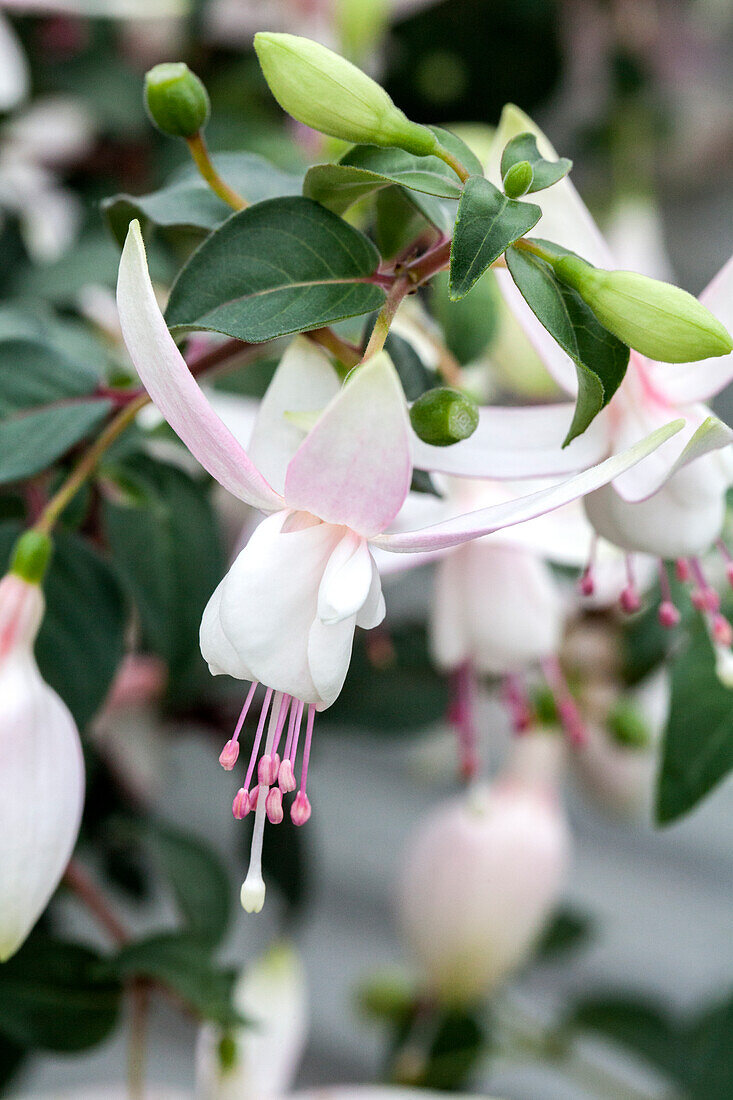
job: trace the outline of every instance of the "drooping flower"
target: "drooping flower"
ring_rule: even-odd
[[[259,682],[266,690],[251,759],[233,808],[236,817],[256,809],[250,868],[241,894],[245,909],[259,912],[265,899],[260,860],[266,815],[273,824],[283,819],[282,795],[296,789],[296,754],[305,725],[300,785],[290,813],[297,825],[311,816],[306,784],[315,713],[336,700],[347,672],[355,626],[375,627],[385,615],[379,577],[369,546],[399,553],[441,550],[543,514],[601,486],[646,455],[682,427],[671,423],[626,451],[589,470],[523,498],[488,507],[415,531],[385,533],[407,497],[412,472],[410,431],[405,398],[391,360],[382,352],[358,368],[341,388],[325,355],[298,339],[283,360],[264,399],[248,454],[218,417],[188,369],[165,324],[150,281],[139,224],[132,221],[121,259],[117,295],[122,333],[135,368],[159,410],[199,462],[227,490],[267,515],[212,597],[202,620],[201,649],[214,674],[222,673],[253,681],[234,735],[222,751],[221,764],[230,770],[237,761],[239,733]],[[248,789],[257,764],[257,786]]]
[[[488,995],[527,959],[559,896],[564,882],[569,852],[569,834],[556,789],[564,744],[556,734],[535,733],[516,741],[514,758],[505,772],[489,787],[477,787],[437,808],[417,829],[405,850],[398,888],[398,914],[403,933],[423,973],[429,991],[443,1001],[452,1004],[476,1001]]]
[[[718,600],[705,578],[698,558],[720,537],[724,517],[726,492],[733,479],[732,432],[702,403],[717,394],[733,379],[733,353],[693,363],[677,364],[654,362],[632,350],[626,378],[607,407],[592,426],[594,437],[607,430],[610,449],[615,452],[676,415],[686,420],[685,429],[643,461],[585,498],[586,513],[599,534],[626,551],[639,551],[663,560],[677,560],[680,576],[694,581],[693,600],[707,615],[713,639],[727,647],[733,638],[730,626],[718,613]],[[566,178],[543,193],[543,214],[536,233],[574,251],[599,268],[614,267],[612,254],[571,182]],[[500,284],[506,298],[556,381],[571,395],[578,389],[574,364],[544,330],[510,280],[501,273]],[[700,295],[700,301],[728,327],[733,326],[733,257]],[[502,145],[519,131],[532,131],[545,155],[555,155],[547,139],[529,119],[515,108],[507,108],[497,133],[495,151],[486,173],[494,175]],[[663,596],[660,615],[666,626],[679,619],[671,599],[664,569],[660,568]]]
[[[4,961],[19,949],[41,914],[57,886],[72,853],[80,823],[84,797],[84,767],[78,730],[65,704],[41,676],[32,650],[44,611],[44,599],[40,587],[11,572],[0,581],[0,817],[0,961]]]

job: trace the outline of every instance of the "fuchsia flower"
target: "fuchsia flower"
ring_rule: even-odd
[[[0,881],[3,890],[0,911],[0,962],[7,960],[21,946],[54,892],[72,854],[80,823],[84,797],[84,769],[79,732],[65,704],[43,679],[34,658],[33,645],[44,613],[44,598],[39,586],[11,573],[0,580],[0,758],[2,762],[3,791],[0,800]]]
[[[653,362],[632,350],[627,375],[613,399],[585,435],[611,454],[676,416],[685,417],[685,428],[648,457],[585,498],[586,511],[598,534],[625,550],[647,553],[662,560],[677,559],[681,578],[691,577],[695,584],[694,603],[708,615],[713,640],[728,646],[733,637],[729,623],[717,614],[718,598],[705,579],[698,559],[720,536],[724,518],[726,492],[733,479],[732,432],[702,403],[722,391],[733,378],[733,354],[694,363],[676,364]],[[535,231],[537,235],[567,247],[601,269],[615,267],[610,251],[571,182],[566,178],[542,193],[543,216]],[[506,298],[555,380],[571,395],[577,391],[576,367],[537,320],[505,272],[499,280]],[[733,324],[733,257],[700,296],[700,301],[729,327]],[[516,133],[528,130],[536,134],[543,155],[556,156],[548,141],[538,128],[516,108],[507,108],[497,134],[495,149],[487,175],[496,175],[501,147]],[[673,625],[679,616],[670,599],[666,574],[660,562],[663,602],[660,615],[665,625]],[[630,609],[638,604],[631,579],[625,601]]]
[[[437,808],[419,827],[406,848],[398,890],[398,911],[402,929],[432,993],[447,1003],[472,1002],[484,998],[525,961],[558,900],[565,880],[569,851],[569,833],[556,788],[562,763],[563,741],[555,734],[537,733],[515,742],[513,758],[505,772],[489,787],[479,786]]]
[[[442,550],[545,513],[603,485],[639,461],[681,428],[681,422],[664,426],[622,454],[576,476],[517,500],[510,500],[415,531],[385,534],[407,497],[412,471],[410,430],[405,398],[391,360],[382,352],[354,371],[341,387],[325,356],[298,339],[283,359],[261,407],[249,453],[234,438],[199,389],[166,326],[151,285],[139,223],[132,222],[122,255],[118,283],[118,303],[122,333],[133,363],[160,412],[204,468],[232,494],[268,514],[213,595],[202,622],[200,646],[213,672],[253,681],[234,735],[222,752],[221,763],[230,770],[236,763],[240,730],[258,682],[267,689],[250,762],[232,809],[238,818],[256,808],[250,868],[241,893],[246,910],[259,912],[265,899],[260,856],[266,815],[273,824],[283,819],[282,795],[298,788],[290,813],[296,824],[303,824],[311,814],[306,785],[315,714],[337,698],[348,668],[355,625],[374,627],[385,615],[381,587],[369,546],[399,553]],[[300,785],[296,781],[296,758],[303,725],[305,729]],[[255,788],[248,790],[263,740]],[[474,463],[469,448],[467,470]]]

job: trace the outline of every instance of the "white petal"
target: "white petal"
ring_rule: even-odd
[[[29,75],[27,62],[21,45],[9,21],[0,12],[0,111],[7,111],[13,108],[29,93]]]
[[[241,1100],[278,1097],[290,1090],[305,1043],[308,1012],[305,977],[301,961],[294,949],[285,944],[278,944],[247,968],[234,990],[235,1006],[250,1022],[246,1028],[236,1030],[233,1035],[236,1046],[236,1062],[229,1071],[221,1071],[218,1049],[222,1034],[221,1029],[206,1025],[200,1030],[197,1046],[197,1095],[200,1100]]]
[[[338,696],[344,683],[350,662],[356,617],[352,616],[333,624],[325,624],[317,617],[312,624],[308,640],[308,662],[315,689],[321,700],[320,710],[330,706]]]
[[[229,640],[223,629],[220,617],[221,603],[226,577],[220,583],[212,595],[203,613],[199,636],[201,653],[208,665],[212,675],[226,674],[236,678],[250,680],[254,678]]]
[[[256,680],[307,702],[321,703],[321,699],[310,672],[308,650],[311,627],[317,616],[318,591],[329,557],[344,531],[326,524],[317,523],[297,530],[287,529],[287,513],[278,513],[262,522],[233,564],[223,583],[220,608],[220,621],[225,634],[238,657]]]
[[[336,546],[328,561],[319,590],[318,599],[318,617],[326,624],[336,623],[359,612],[368,597],[372,580],[372,562],[366,540],[352,532],[348,531]]]
[[[79,827],[84,799],[84,767],[78,731],[66,706],[41,677],[31,653],[16,650],[0,663],[0,698],[3,712],[0,724],[0,884],[0,961],[4,961],[20,947],[53,894],[72,854]]]
[[[320,414],[340,390],[339,379],[326,354],[305,337],[298,336],[289,346],[282,358],[260,405],[249,444],[249,454],[256,466],[277,492],[284,493],[287,466],[305,437],[305,432],[287,417],[287,413],[312,412]]]
[[[365,629],[371,629],[379,625],[383,620],[386,614],[385,600],[382,591],[380,574],[374,558],[370,552],[372,577],[367,597],[356,617],[356,626]],[[397,555],[389,555],[393,558]]]

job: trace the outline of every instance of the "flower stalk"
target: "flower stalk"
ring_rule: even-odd
[[[200,131],[185,140],[191,156],[200,174],[210,188],[217,196],[234,210],[239,211],[248,207],[250,203],[223,180],[213,164],[202,132]]]

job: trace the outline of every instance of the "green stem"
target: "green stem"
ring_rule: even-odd
[[[49,536],[61,514],[72,499],[94,472],[105,452],[135,419],[138,412],[152,400],[147,393],[142,392],[125,406],[109,423],[81,458],[67,479],[46,505],[31,529]],[[248,350],[248,345],[236,340],[230,340],[202,356],[190,365],[191,373],[197,375],[219,365],[223,362]]]
[[[561,254],[553,252],[541,245],[537,242],[526,238],[520,238],[513,243],[513,247],[523,251],[528,252],[539,257],[554,267],[555,263],[562,258]]]
[[[359,349],[337,335],[331,327],[322,327],[306,333],[307,337],[314,343],[328,351],[341,363],[348,369],[353,368],[361,360],[361,354]]]
[[[212,163],[203,135],[199,132],[186,140],[192,158],[200,174],[214,193],[234,210],[238,211],[246,208],[250,204],[223,180]]]
[[[451,167],[464,184],[471,174],[461,161],[441,144],[439,142],[434,151],[434,155],[438,157]]]
[[[393,320],[401,302],[412,288],[413,282],[408,276],[399,275],[395,280],[386,297],[384,304],[377,317],[369,340],[362,358],[362,363],[383,349],[387,337]]]

